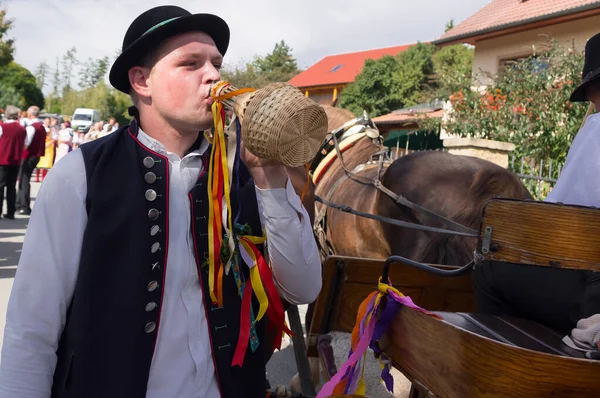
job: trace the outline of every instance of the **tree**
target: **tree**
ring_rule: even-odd
[[[239,88],[249,87],[254,88],[261,88],[265,86],[270,82],[266,76],[262,74],[255,64],[255,61],[252,62],[244,63],[243,62],[233,67],[224,67],[221,71],[222,78]]]
[[[445,32],[447,32],[452,29],[454,28],[454,20],[452,19],[450,19],[450,21],[446,23],[445,30]]]
[[[426,99],[423,93],[424,90],[431,89],[436,82],[433,78],[434,68],[432,57],[436,49],[434,45],[426,43],[419,43],[410,47],[405,51],[399,54],[399,67],[393,77],[398,87],[398,91],[396,94],[403,106],[408,106],[417,104],[422,102]]]
[[[283,40],[276,44],[273,51],[265,56],[255,56],[251,62],[243,62],[237,65],[223,68],[221,71],[222,78],[228,81],[237,87],[244,87],[261,88],[271,83],[278,82],[286,82],[300,72],[295,59],[292,55],[292,50]]]
[[[36,69],[34,73],[38,87],[43,91],[44,88],[47,82],[47,78],[49,70],[49,65],[44,61],[39,64]]]
[[[21,97],[16,91],[13,87],[7,86],[1,83],[0,84],[0,109],[5,109],[7,105],[12,105],[20,107],[21,105]]]
[[[434,86],[428,95],[431,98],[441,98],[446,99],[454,92],[467,88],[471,85],[472,75],[472,66],[474,53],[473,49],[461,44],[445,46],[433,54],[432,59],[434,70],[434,75],[433,79],[435,82]]]
[[[71,89],[71,80],[73,72],[74,67],[79,63],[76,58],[77,48],[73,47],[68,49],[63,57],[61,64],[62,68],[62,82],[63,90],[67,90],[67,91]]]
[[[399,87],[397,80],[394,79],[400,68],[397,58],[390,56],[385,56],[377,60],[366,60],[361,73],[356,77],[355,81],[346,87],[343,92],[340,103],[341,107],[345,108],[356,114],[361,114],[365,109],[372,118],[389,112],[402,106],[402,102],[398,95]]]
[[[36,105],[43,109],[44,105],[44,96],[37,84],[36,79],[31,72],[22,66],[14,62],[12,62],[6,66],[0,69],[0,84],[6,88],[14,90],[20,97],[19,103],[14,105],[23,109],[33,105]]]
[[[3,7],[0,11],[0,67],[4,67],[13,61],[14,47],[14,40],[7,38],[6,35],[13,25],[13,21],[7,18],[7,12]]]
[[[269,82],[285,82],[289,80],[299,72],[296,60],[292,55],[292,50],[283,40],[280,42],[275,44],[273,51],[264,57],[257,57],[254,62],[254,65],[260,74],[264,75]]]

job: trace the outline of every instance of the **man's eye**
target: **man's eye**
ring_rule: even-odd
[[[220,64],[213,64],[214,67],[218,70],[220,70],[222,67],[222,65]]]

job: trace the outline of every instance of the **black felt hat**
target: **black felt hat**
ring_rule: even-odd
[[[585,48],[585,62],[582,74],[582,83],[575,89],[570,98],[570,102],[583,102],[587,101],[585,89],[592,82],[600,78],[600,34],[597,34],[589,39]]]
[[[148,52],[157,47],[163,41],[178,34],[195,31],[201,31],[211,36],[221,54],[225,55],[229,44],[230,34],[229,28],[225,21],[217,16],[209,14],[193,14],[182,8],[175,6],[159,6],[146,11],[135,19],[126,32],[121,53],[112,66],[109,76],[110,83],[117,89],[128,94],[130,87],[128,75],[128,71],[140,61]]]

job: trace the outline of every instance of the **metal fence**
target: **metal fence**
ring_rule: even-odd
[[[510,169],[520,177],[524,184],[531,194],[537,200],[544,200],[555,184],[564,164],[559,164],[550,160],[547,163],[542,160],[538,162],[524,157],[519,161],[513,153],[511,160]]]

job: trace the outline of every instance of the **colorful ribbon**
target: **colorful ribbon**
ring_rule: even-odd
[[[209,214],[208,230],[209,244],[209,291],[212,302],[221,308],[223,304],[222,282],[224,272],[228,273],[235,250],[233,233],[232,212],[230,196],[230,173],[227,158],[227,149],[225,141],[225,111],[222,101],[244,93],[254,91],[254,89],[240,89],[215,97],[212,107],[214,126],[214,135],[212,139],[212,146],[209,164],[208,186]],[[226,258],[222,258],[223,229],[224,230],[228,249]],[[214,93],[230,83],[222,82],[214,89]]]
[[[391,282],[387,284],[382,282],[380,277],[378,285],[378,291],[372,293],[360,304],[357,314],[356,323],[351,336],[351,347],[347,360],[332,379],[324,385],[316,398],[320,398],[338,395],[365,395],[364,368],[366,360],[367,348],[371,348],[379,358],[380,364],[382,369],[381,378],[384,382],[388,391],[393,394],[393,379],[390,373],[391,361],[379,348],[377,343],[387,331],[402,305],[440,319],[440,317],[417,306],[410,297],[404,295],[392,286]]]
[[[228,149],[225,139],[225,112],[222,101],[255,89],[240,89],[214,98],[212,109],[215,128],[213,137],[207,136],[212,145],[208,169],[209,224],[209,287],[211,300],[221,308],[223,304],[223,273],[228,275],[231,268],[241,298],[240,327],[237,344],[231,366],[242,366],[248,346],[255,352],[259,344],[254,325],[266,315],[277,330],[275,348],[280,350],[283,334],[293,335],[285,322],[285,312],[270,269],[257,246],[265,243],[266,238],[247,235],[239,232],[245,227],[238,227],[237,221],[241,212],[240,197],[233,222],[230,196],[232,183],[239,190],[239,176],[241,128],[239,120],[235,120],[235,131],[229,130],[230,140]],[[239,269],[240,257],[249,268],[249,278],[245,281]],[[252,292],[259,303],[258,313],[255,317],[252,305]],[[221,83],[213,92],[217,92],[229,83]],[[233,139],[236,145],[234,150]]]

